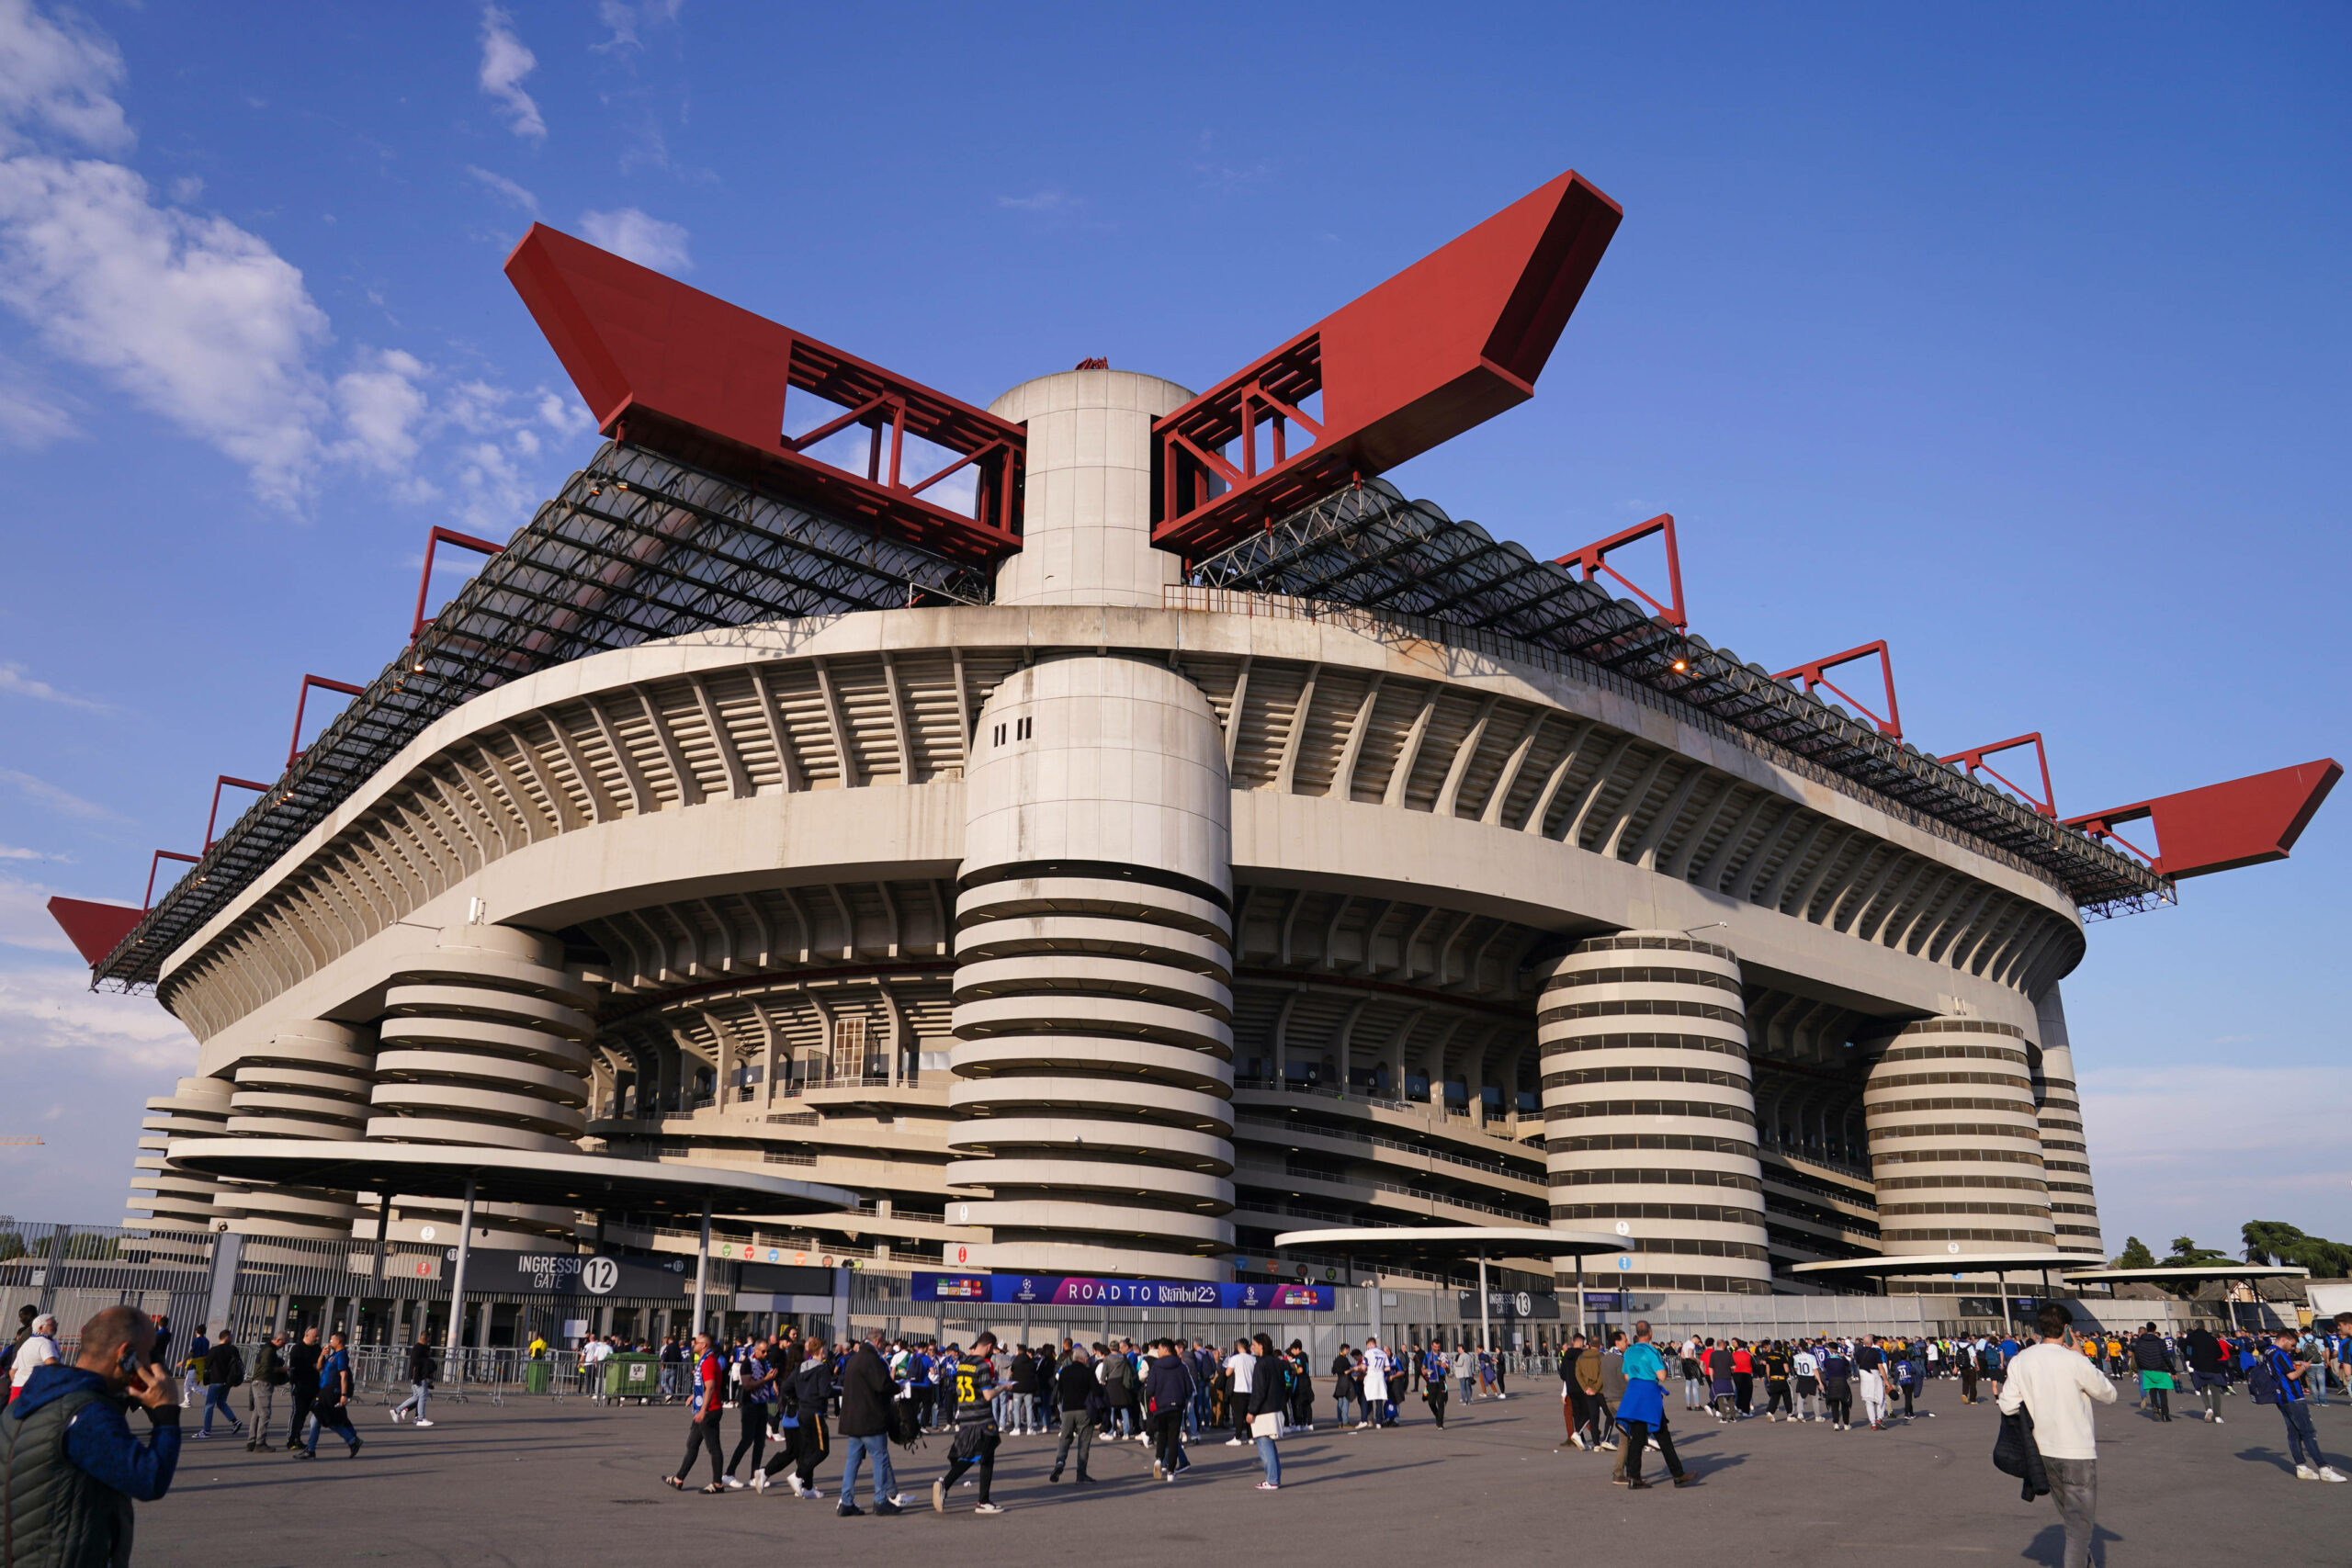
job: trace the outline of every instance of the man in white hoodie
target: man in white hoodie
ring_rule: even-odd
[[[2071,1315],[2063,1304],[2046,1302],[2036,1315],[2040,1342],[2020,1351],[2008,1365],[1997,1403],[2005,1416],[2024,1408],[2032,1417],[2033,1433],[2065,1531],[2064,1568],[2087,1568],[2096,1530],[2097,1479],[2093,1404],[2113,1404],[2117,1396],[2113,1384],[2074,1344]]]

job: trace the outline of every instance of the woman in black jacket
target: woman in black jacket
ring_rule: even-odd
[[[1281,1482],[1281,1469],[1277,1445],[1290,1397],[1287,1365],[1275,1352],[1270,1337],[1261,1333],[1254,1339],[1255,1359],[1247,1407],[1250,1429],[1265,1469],[1258,1490],[1277,1490]]]

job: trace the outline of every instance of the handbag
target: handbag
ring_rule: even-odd
[[[1250,1430],[1253,1438],[1279,1438],[1282,1435],[1282,1416],[1276,1412],[1267,1412],[1251,1416]]]
[[[2051,1491],[2044,1461],[2033,1437],[2030,1412],[2021,1409],[2014,1415],[2004,1415],[1992,1455],[1996,1469],[2021,1479],[2021,1501],[2030,1502]]]

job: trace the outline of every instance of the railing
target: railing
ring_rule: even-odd
[[[1420,1202],[1441,1203],[1507,1218],[1518,1224],[1537,1226],[1549,1225],[1548,1217],[1532,1218],[1523,1213],[1429,1191],[1415,1190],[1394,1184],[1374,1181],[1364,1184],[1375,1190],[1408,1198]]]

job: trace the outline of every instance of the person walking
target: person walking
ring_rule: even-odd
[[[1391,1400],[1390,1381],[1394,1365],[1386,1350],[1381,1347],[1376,1337],[1368,1336],[1362,1354],[1363,1393],[1367,1420],[1359,1426],[1369,1425],[1374,1431],[1396,1425],[1396,1416]]]
[[[1820,1393],[1819,1360],[1810,1346],[1801,1340],[1790,1360],[1795,1395],[1795,1408],[1792,1416],[1792,1421],[1810,1424],[1822,1419]]]
[[[1886,1357],[1875,1339],[1866,1337],[1854,1355],[1855,1374],[1854,1382],[1870,1430],[1884,1430],[1888,1391]]]
[[[1639,1320],[1634,1325],[1634,1342],[1623,1354],[1624,1390],[1618,1402],[1617,1418],[1625,1434],[1622,1483],[1631,1490],[1651,1489],[1640,1474],[1645,1444],[1655,1439],[1674,1485],[1679,1489],[1695,1483],[1696,1478],[1685,1472],[1672,1444],[1664,1401],[1666,1383],[1669,1375],[1665,1359],[1653,1343],[1651,1324]]]
[[[977,1337],[970,1351],[956,1357],[948,1370],[955,1404],[956,1430],[945,1473],[933,1483],[932,1499],[934,1512],[945,1514],[948,1495],[967,1471],[978,1467],[978,1493],[974,1513],[993,1516],[1006,1511],[990,1498],[994,1457],[1001,1438],[991,1417],[991,1392],[997,1380],[991,1359],[997,1343],[992,1332],[984,1331]]]
[[[2144,1325],[2142,1332],[2131,1344],[2132,1363],[2139,1377],[2143,1406],[2152,1410],[2160,1422],[2170,1423],[2169,1395],[2174,1384],[2172,1354],[2152,1322]]]
[[[2072,1343],[2072,1314],[2060,1303],[2044,1303],[2036,1314],[2039,1343],[2019,1350],[2007,1364],[1996,1404],[2005,1416],[2023,1410],[2032,1418],[2032,1439],[2039,1450],[2065,1532],[2064,1568],[2088,1568],[2096,1531],[2097,1478],[2094,1404],[2112,1404],[2117,1396],[2113,1384]]]
[[[286,1451],[294,1452],[303,1449],[305,1430],[317,1400],[320,1384],[320,1364],[322,1355],[317,1326],[306,1327],[288,1355],[291,1409],[291,1420]]]
[[[347,1404],[355,1391],[354,1378],[344,1337],[338,1333],[329,1336],[326,1352],[318,1362],[317,1389],[311,1409],[312,1423],[301,1457],[314,1460],[319,1438],[326,1429],[338,1433],[347,1444],[350,1457],[357,1459],[363,1443],[353,1426]]]
[[[1095,1428],[1088,1405],[1097,1383],[1084,1347],[1072,1344],[1055,1375],[1054,1391],[1058,1406],[1059,1439],[1051,1472],[1046,1478],[1049,1483],[1059,1481],[1075,1448],[1076,1484],[1092,1484],[1088,1466]],[[1161,1457],[1165,1460],[1165,1439]]]
[[[248,1399],[248,1451],[258,1451],[268,1447],[278,1390],[287,1383],[286,1337],[281,1330],[273,1334],[257,1345],[246,1384]]]
[[[799,1348],[798,1365],[795,1369],[793,1348],[788,1340],[777,1352],[778,1376],[789,1379],[783,1397],[797,1423],[791,1429],[793,1466],[788,1480],[796,1496],[820,1500],[824,1495],[816,1485],[818,1468],[831,1450],[826,1421],[836,1392],[832,1362],[820,1337],[812,1334]]]
[[[1554,1450],[1573,1447],[1581,1451],[1586,1447],[1581,1430],[1585,1423],[1584,1394],[1577,1380],[1577,1367],[1584,1352],[1584,1337],[1577,1332],[1562,1346],[1555,1359],[1555,1365],[1560,1379],[1565,1433],[1563,1442]]]
[[[1448,1400],[1448,1380],[1453,1369],[1441,1343],[1433,1339],[1430,1348],[1424,1353],[1422,1372],[1426,1401],[1437,1430],[1443,1430],[1445,1412]]]
[[[662,1479],[674,1490],[684,1491],[698,1450],[707,1449],[711,1481],[700,1490],[707,1495],[721,1495],[727,1490],[722,1482],[724,1367],[708,1334],[696,1334],[693,1343],[693,1380],[687,1405],[690,1422],[688,1445],[677,1471]]]
[[[1292,1429],[1310,1433],[1315,1430],[1311,1361],[1301,1342],[1295,1338],[1282,1356],[1286,1370],[1290,1404],[1286,1417]]]
[[[2272,1346],[2256,1359],[2249,1387],[2256,1402],[2278,1406],[2287,1431],[2289,1453],[2297,1479],[2343,1483],[2348,1477],[2326,1462],[2316,1438],[2305,1380],[2321,1370],[2318,1361],[2298,1361],[2295,1355],[2296,1337],[2294,1329],[2282,1327],[2275,1333]]]
[[[1779,1422],[1784,1411],[1791,1421],[1794,1421],[1794,1409],[1791,1396],[1791,1380],[1792,1363],[1784,1344],[1777,1341],[1757,1354],[1766,1379],[1768,1397],[1767,1419]]]
[[[1978,1359],[1972,1348],[1963,1343],[1955,1353],[1962,1386],[1962,1404],[1972,1405],[1977,1402],[1979,1370]]]
[[[1276,1357],[1271,1337],[1261,1333],[1254,1337],[1255,1363],[1250,1402],[1250,1430],[1261,1461],[1263,1475],[1256,1489],[1263,1491],[1279,1490],[1281,1483],[1279,1448],[1289,1395],[1280,1358]]]
[[[129,1564],[133,1553],[135,1502],[157,1500],[167,1495],[181,1449],[182,1392],[155,1350],[155,1328],[134,1308],[115,1305],[85,1322],[73,1366],[49,1361],[32,1369],[0,1416],[0,1527],[12,1564]],[[125,1417],[134,1401],[146,1410],[151,1430],[144,1440],[133,1437]]]
[[[1827,1346],[1819,1364],[1824,1395],[1833,1430],[1850,1430],[1854,1364],[1838,1345],[1833,1342]]]
[[[1679,1371],[1683,1380],[1686,1412],[1695,1412],[1706,1408],[1710,1398],[1709,1382],[1700,1358],[1701,1348],[1696,1338],[1687,1340],[1680,1348],[1677,1358]]]
[[[751,1486],[756,1491],[764,1491],[768,1473],[763,1460],[770,1431],[778,1415],[780,1364],[788,1352],[785,1347],[760,1338],[754,1341],[739,1365],[737,1386],[739,1438],[721,1481],[732,1491],[744,1485],[736,1473],[747,1451],[751,1457]]]
[[[220,1336],[205,1354],[202,1371],[204,1389],[203,1421],[195,1437],[209,1438],[212,1434],[212,1420],[216,1411],[227,1425],[231,1435],[242,1435],[244,1427],[232,1414],[228,1403],[232,1391],[244,1382],[245,1368],[242,1352],[235,1347],[233,1332],[224,1325]]]
[[[51,1314],[32,1315],[36,1309],[28,1306],[24,1308],[25,1330],[15,1345],[10,1363],[9,1402],[13,1403],[35,1372],[42,1367],[62,1364],[62,1353],[57,1342],[58,1320]]]
[[[855,1491],[861,1465],[872,1462],[872,1513],[885,1517],[901,1513],[888,1450],[892,1407],[898,1388],[881,1354],[882,1335],[878,1329],[870,1333],[866,1341],[854,1346],[839,1375],[841,1404],[839,1429],[845,1445],[844,1478],[840,1487],[838,1515],[857,1517],[865,1512],[855,1506]]]
[[[1191,1373],[1168,1340],[1162,1339],[1150,1346],[1143,1393],[1146,1428],[1154,1444],[1153,1478],[1171,1483],[1191,1467],[1182,1447],[1184,1416],[1191,1404],[1193,1393]],[[1081,1446],[1079,1480],[1087,1480]],[[1262,1366],[1259,1371],[1261,1380],[1271,1376]]]
[[[430,1391],[435,1380],[436,1356],[427,1333],[421,1330],[415,1342],[408,1348],[405,1372],[411,1390],[409,1397],[391,1409],[390,1416],[394,1422],[410,1417],[415,1427],[431,1428],[435,1424],[426,1415]]]

